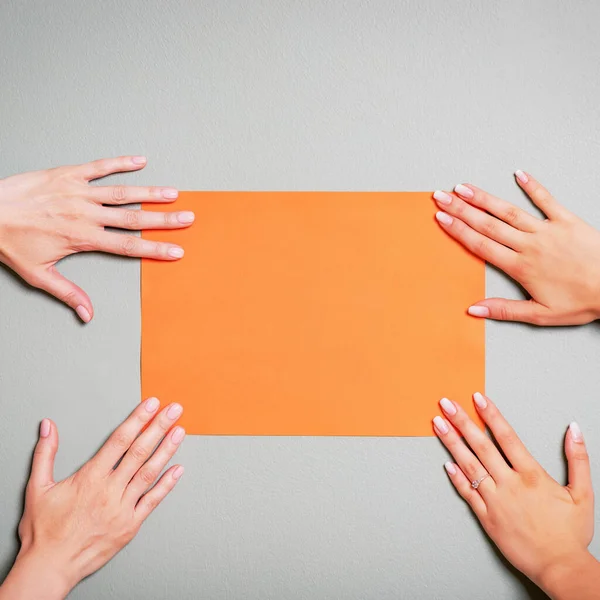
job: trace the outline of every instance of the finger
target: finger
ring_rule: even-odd
[[[489,398],[478,392],[473,396],[475,406],[479,414],[492,433],[496,441],[506,457],[510,462],[513,469],[518,472],[531,471],[541,468],[519,438],[514,430]]]
[[[97,160],[87,163],[75,167],[76,173],[81,176],[84,180],[89,181],[101,178],[115,173],[124,172],[136,171],[144,168],[147,162],[146,157],[140,156],[123,156],[116,158],[110,158]]]
[[[436,218],[438,222],[445,231],[475,255],[498,267],[510,275],[517,263],[518,256],[516,252],[488,238],[477,232],[461,220],[446,213],[441,211],[436,213]]]
[[[524,232],[535,232],[540,228],[541,220],[506,201],[496,197],[470,184],[459,184],[453,189],[456,193],[470,204],[488,212],[514,228]]]
[[[500,482],[508,477],[511,472],[510,468],[494,444],[490,439],[470,418],[461,406],[447,398],[443,398],[439,403],[446,417],[458,431],[460,431],[469,445],[472,451],[486,469],[492,476],[496,482]]]
[[[176,427],[167,434],[156,451],[152,456],[139,470],[126,488],[123,496],[125,501],[128,501],[135,505],[143,494],[147,492],[148,488],[153,485],[159,475],[178,449],[185,436],[185,430],[181,427]]]
[[[492,216],[488,213],[475,207],[455,196],[439,190],[434,192],[433,197],[441,209],[454,217],[456,217],[486,237],[499,243],[517,250],[523,247],[525,240],[525,234],[502,221]]]
[[[140,522],[146,519],[172,490],[184,472],[183,466],[178,465],[172,467],[166,471],[155,486],[139,500],[135,510],[135,513]]]
[[[445,419],[440,416],[436,416],[433,421],[435,433],[452,455],[469,481],[471,482],[482,478],[487,472],[482,464],[465,444],[456,431]],[[495,489],[496,485],[492,477],[486,477],[477,490],[485,500],[487,494]]]
[[[25,278],[30,284],[52,295],[73,309],[84,323],[90,322],[93,317],[93,307],[88,295],[77,285],[60,274],[54,265],[46,269],[43,269]]]
[[[569,427],[565,441],[565,451],[568,463],[568,489],[576,503],[583,502],[593,499],[593,491],[589,457],[581,430],[577,423],[572,422]]]
[[[111,474],[115,466],[127,451],[145,426],[155,415],[160,403],[157,398],[148,398],[145,402],[141,403],[119,427],[114,431],[106,442],[90,462],[93,468],[98,469],[103,475],[107,475]]]
[[[93,248],[98,251],[132,257],[147,258],[159,260],[174,260],[181,259],[184,254],[184,250],[179,246],[172,244],[152,241],[130,235],[125,235],[117,233],[103,232],[92,244]]]
[[[113,186],[89,186],[89,194],[92,199],[102,204],[116,205],[135,204],[146,202],[157,202],[162,203],[175,201],[178,197],[178,192],[176,189],[167,187],[141,187],[117,185]]]
[[[28,490],[39,490],[54,484],[54,475],[53,477],[55,457],[58,447],[58,435],[56,426],[50,419],[43,419],[40,425],[39,433],[39,437],[33,456],[31,472],[28,485]]]
[[[522,171],[518,170],[514,173],[518,183],[536,206],[550,219],[563,219],[568,217],[571,213],[558,203],[546,188],[541,185],[537,180]]]
[[[171,404],[159,413],[155,417],[147,428],[131,445],[111,477],[119,481],[125,487],[144,464],[151,456],[160,441],[180,417],[184,409],[178,404]]]
[[[472,316],[483,318],[488,318],[505,321],[518,321],[542,326],[553,324],[554,317],[550,309],[532,300],[524,300],[520,301],[498,298],[491,298],[479,302],[468,308],[468,313]]]
[[[161,229],[179,229],[190,226],[193,222],[195,217],[193,212],[186,211],[178,212],[152,212],[148,211],[111,208],[102,207],[98,214],[99,222],[104,226],[132,230]]]
[[[480,519],[487,514],[487,508],[481,495],[477,490],[473,489],[470,482],[457,464],[448,461],[444,466],[451,481],[459,494],[469,505],[478,518]]]

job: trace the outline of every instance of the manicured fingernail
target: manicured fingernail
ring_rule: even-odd
[[[182,441],[185,436],[185,430],[181,427],[176,427],[173,432],[171,437],[172,441],[174,444],[178,444]]]
[[[445,192],[438,190],[433,193],[433,198],[441,204],[446,205],[447,205],[451,204],[452,198],[450,195]]]
[[[477,406],[478,407],[483,410],[487,407],[487,402],[485,398],[481,393],[477,392],[473,394],[473,397],[474,401]]]
[[[168,199],[174,199],[178,198],[178,190],[171,188],[165,188],[162,190],[162,194],[163,198]]]
[[[445,462],[444,466],[447,472],[451,475],[455,475],[457,471],[453,463],[449,462]]]
[[[529,182],[527,175],[523,172],[524,171],[519,170],[515,171],[515,173],[516,178],[523,184],[525,184]]]
[[[442,434],[446,434],[449,430],[448,426],[443,418],[439,416],[436,416],[433,420],[433,422],[437,430]]]
[[[49,420],[47,419],[43,419],[40,425],[40,429],[39,433],[41,438],[45,438],[49,436],[50,432],[51,425]]]
[[[484,306],[472,306],[468,308],[468,314],[472,316],[479,317],[489,317],[490,315],[490,309]]]
[[[89,312],[83,305],[79,305],[75,310],[80,319],[85,323],[89,323],[91,319],[91,316]]]
[[[173,475],[173,479],[178,480],[183,475],[184,471],[184,467],[182,466],[178,466],[173,472],[172,477]]]
[[[192,212],[187,211],[185,212],[181,212],[177,214],[177,219],[180,223],[184,224],[188,224],[194,222],[195,218],[195,214]]]
[[[182,258],[184,255],[184,251],[182,248],[178,247],[173,247],[168,250],[168,255],[173,258]]]
[[[168,418],[172,420],[176,419],[182,414],[183,410],[182,406],[178,404],[173,404],[168,410],[166,414]]]
[[[466,186],[462,184],[459,184],[455,186],[454,191],[463,198],[470,199],[474,197],[474,193],[471,189]]]
[[[440,401],[440,405],[446,414],[453,416],[457,413],[457,410],[453,402],[446,398],[442,398]]]
[[[146,399],[145,405],[145,409],[149,412],[155,412],[158,408],[160,403],[158,399],[154,397],[153,397]]]
[[[583,442],[583,435],[579,426],[576,422],[572,422],[569,426],[569,429],[571,434],[572,440],[576,442],[581,443]]]
[[[142,156],[134,156],[136,157],[132,157],[132,163],[138,165],[142,165],[146,163],[147,161],[146,157]]]
[[[448,226],[452,224],[453,220],[451,216],[444,212],[439,211],[441,212],[437,212],[435,216],[438,221],[439,222],[444,225]]]

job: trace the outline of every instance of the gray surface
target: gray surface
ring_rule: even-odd
[[[120,178],[125,182],[173,185],[183,189],[275,189],[428,190],[470,180],[526,207],[510,175],[518,167],[533,172],[576,212],[600,227],[597,172],[600,158],[598,3],[587,1],[436,2],[429,0],[363,2],[270,0],[160,1],[3,0],[0,6],[0,175],[125,153],[146,153],[151,160],[144,173]],[[144,526],[138,538],[106,568],[76,588],[72,598],[417,599],[526,598],[526,588],[502,565],[441,469],[446,456],[436,439],[192,438],[185,441],[179,455],[187,470],[176,491]],[[98,315],[91,326],[81,327],[69,311],[0,270],[0,437],[3,480],[0,489],[0,565],[12,561],[21,495],[40,418],[51,415],[62,434],[56,475],[65,476],[83,462],[137,401],[139,392],[139,264],[135,261],[88,255],[67,260],[62,269],[90,293]],[[561,442],[566,425],[576,417],[599,464],[600,327],[542,330],[522,326],[488,324],[487,389],[552,475],[563,477]],[[488,272],[489,295],[515,294],[513,286],[497,273]]]

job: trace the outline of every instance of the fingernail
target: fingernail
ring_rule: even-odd
[[[182,466],[178,466],[173,472],[172,477],[176,480],[180,479],[184,472],[184,467]]]
[[[490,309],[484,306],[472,306],[468,308],[468,314],[472,316],[479,317],[489,317],[490,315]]]
[[[75,310],[80,319],[85,323],[87,323],[91,320],[91,316],[89,312],[83,305],[79,305]]]
[[[43,419],[40,425],[40,437],[42,438],[46,438],[49,436],[50,432],[51,425],[49,420],[47,419]]]
[[[433,422],[437,430],[442,434],[446,434],[449,430],[448,426],[443,418],[439,416],[436,416],[433,420]]]
[[[435,216],[438,221],[439,222],[444,225],[448,226],[452,224],[453,220],[451,216],[446,213],[439,211],[441,212],[437,212]]]
[[[182,248],[178,247],[173,247],[168,250],[168,255],[173,258],[182,258],[184,255],[184,251]]]
[[[459,184],[455,186],[454,191],[459,195],[464,198],[470,199],[474,197],[474,193],[471,189],[466,186],[462,184]]]
[[[438,190],[434,192],[433,197],[435,200],[444,205],[448,205],[451,204],[452,198],[450,195],[445,192]]]
[[[146,157],[142,156],[134,156],[136,157],[132,157],[132,163],[138,165],[142,165],[146,163],[147,161]]]
[[[477,392],[473,394],[474,403],[481,409],[485,409],[487,406],[487,402],[483,395],[481,393]]]
[[[183,411],[183,407],[178,404],[174,404],[169,407],[169,408],[166,414],[168,418],[172,420],[176,419],[181,415]]]
[[[185,212],[181,212],[177,214],[177,219],[180,223],[184,224],[188,224],[193,222],[195,219],[195,214],[192,212],[187,211]]]
[[[525,184],[529,181],[527,176],[524,172],[520,170],[516,170],[515,173],[516,178],[522,183]]]
[[[455,475],[457,471],[453,463],[449,462],[445,462],[444,466],[447,472],[451,475]]]
[[[182,441],[185,436],[185,430],[181,427],[176,427],[173,432],[171,437],[172,441],[174,444],[178,444]]]
[[[579,426],[576,422],[572,422],[569,426],[569,429],[571,434],[572,440],[576,442],[581,443],[583,442],[583,435]]]
[[[178,198],[178,190],[171,188],[166,188],[162,190],[162,194],[163,198],[168,199],[174,199]]]
[[[152,398],[147,399],[145,403],[145,409],[149,412],[155,412],[158,408],[160,403],[158,399],[154,397],[150,397]]]
[[[457,410],[453,402],[446,398],[442,398],[440,401],[440,405],[446,414],[453,416],[457,413]]]

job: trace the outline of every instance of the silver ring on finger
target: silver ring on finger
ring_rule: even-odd
[[[482,481],[483,481],[488,477],[490,476],[489,473],[485,473],[483,476],[478,479],[471,482],[471,486],[474,490],[478,489]]]

